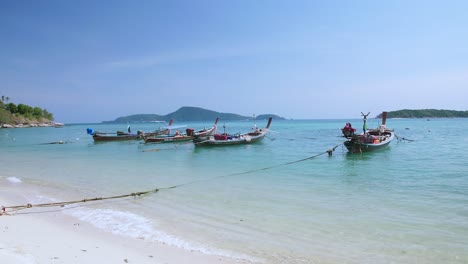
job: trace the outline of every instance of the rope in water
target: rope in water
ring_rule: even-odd
[[[416,140],[407,139],[403,137],[399,137],[399,136],[395,134],[395,138],[396,136],[397,140],[402,141],[408,141],[411,142]]]
[[[219,176],[175,185],[168,187],[158,188],[146,191],[138,192],[127,194],[114,196],[104,197],[99,197],[79,200],[59,202],[50,203],[34,204],[29,203],[25,205],[5,206],[1,206],[0,216],[4,215],[21,210],[27,209],[35,207],[62,207],[66,205],[96,201],[100,201],[104,200],[124,198],[129,197],[135,197],[149,194],[157,192],[161,190],[173,189],[179,187],[185,186],[201,182],[214,180],[222,178],[248,174],[250,173],[267,170],[279,167],[284,166],[306,161],[320,156],[328,153],[330,155],[337,148],[343,144],[340,144],[324,152],[308,157],[302,159],[281,164],[247,171]]]
[[[172,186],[170,187],[160,188],[160,190],[165,189],[170,189],[180,187],[197,183],[207,181],[209,181],[222,178],[227,177],[242,175],[243,175],[255,172],[267,170],[275,168],[293,164],[306,161],[317,157],[328,153],[330,155],[331,152],[336,151],[334,150],[343,144],[340,144],[328,150],[318,154],[298,160],[285,163],[277,165],[251,170],[243,172],[229,174],[210,178],[204,179],[199,180]]]

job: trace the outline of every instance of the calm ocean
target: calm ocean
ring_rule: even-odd
[[[302,162],[286,164],[319,154],[343,142],[340,129],[348,120],[274,120],[271,126],[272,132],[260,144],[223,147],[195,147],[192,143],[176,144],[144,144],[139,141],[96,143],[86,133],[86,128],[110,132],[126,129],[126,125],[92,124],[68,125],[62,128],[0,129],[0,184],[16,188],[33,185],[37,191],[24,194],[31,204],[118,195],[183,184],[177,188],[167,189],[139,198],[129,198],[70,207],[61,211],[115,234],[162,242],[191,250],[268,263],[468,263],[468,150],[468,119],[388,119],[387,124],[397,135],[414,141],[394,141],[388,148],[371,153],[350,154],[340,145],[331,157],[325,154]],[[225,122],[227,133],[247,132],[253,125],[252,121],[238,122]],[[132,130],[155,131],[160,123],[132,124]],[[212,125],[212,121],[175,124],[201,129]],[[368,127],[378,127],[380,120],[369,119]],[[359,131],[362,126],[361,120],[350,120]],[[43,144],[62,140],[67,144]],[[257,120],[257,126],[263,127],[267,122]],[[224,131],[221,119],[217,130]]]

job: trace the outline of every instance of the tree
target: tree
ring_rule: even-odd
[[[36,118],[41,118],[43,115],[43,111],[42,109],[38,107],[34,107],[32,110],[32,115]]]
[[[6,105],[5,108],[5,109],[9,111],[13,114],[17,113],[18,111],[18,110],[17,106],[13,103],[10,103]]]
[[[0,108],[0,124],[8,124],[12,122],[12,116],[10,112],[6,110]]]
[[[13,103],[8,103],[10,98],[6,96],[0,96],[0,124],[4,123],[8,124],[13,123],[24,122],[25,117],[27,122],[32,122],[41,121],[42,118],[47,119],[53,121],[53,115],[46,110],[39,107],[32,107],[28,105],[24,104],[19,104],[17,105]]]
[[[22,115],[29,115],[27,114],[31,115],[33,111],[33,108],[30,106],[24,104],[20,104],[16,107],[18,107],[18,113]]]
[[[53,116],[54,115],[50,113],[45,109],[44,108],[42,116],[47,119],[50,120],[54,120]]]

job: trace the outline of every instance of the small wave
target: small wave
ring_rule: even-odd
[[[14,177],[8,177],[6,178],[8,182],[13,183],[20,183],[22,182],[20,178]]]
[[[154,229],[151,221],[144,217],[132,213],[106,209],[74,208],[70,210],[65,210],[64,212],[83,221],[88,222],[100,229],[108,231],[114,234],[124,236],[151,241],[155,241],[192,251],[197,251],[205,254],[223,256],[227,257],[252,261],[257,262],[259,260],[247,255],[233,253],[223,250],[209,248],[193,244],[171,235]]]
[[[101,229],[109,231],[115,234],[137,238],[149,239],[149,236],[152,231],[151,223],[145,218],[134,214],[108,209],[92,209],[80,208],[78,209],[73,209],[65,212],[81,220],[88,222]]]

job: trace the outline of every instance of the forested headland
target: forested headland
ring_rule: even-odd
[[[445,110],[431,109],[422,109],[418,110],[402,109],[404,110],[393,111],[389,111],[387,117],[390,118],[468,118],[468,111]],[[381,114],[376,117],[381,119]]]
[[[11,125],[24,125],[44,123],[51,123],[54,119],[53,114],[44,109],[37,107],[30,106],[22,103],[17,104],[10,102],[10,98],[6,96],[1,96],[0,101],[0,126]]]

